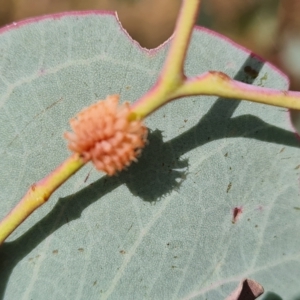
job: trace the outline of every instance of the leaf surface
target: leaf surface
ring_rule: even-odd
[[[280,108],[206,96],[181,99],[167,105],[145,120],[151,131],[148,145],[138,162],[117,177],[109,178],[97,172],[89,163],[53,195],[47,204],[36,212],[17,229],[0,250],[0,298],[11,299],[225,299],[245,277],[261,283],[265,290],[290,300],[299,295],[300,261],[299,144],[292,130],[286,110]],[[167,53],[169,42],[152,51],[143,50],[127,36],[113,15],[88,12],[53,16],[19,24],[3,29],[0,36],[0,186],[0,219],[20,200],[31,184],[45,176],[69,155],[62,134],[69,129],[68,120],[84,107],[109,94],[120,93],[123,101],[135,101],[155,83]],[[185,66],[187,76],[194,76],[209,70],[221,71],[238,80],[259,85],[285,90],[289,87],[286,78],[268,64],[207,30],[198,28],[194,31]]]

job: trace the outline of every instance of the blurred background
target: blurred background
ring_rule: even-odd
[[[274,64],[290,77],[291,89],[300,91],[300,0],[202,0],[200,13],[198,17],[197,24],[214,30],[228,37],[259,55]],[[0,27],[13,22],[27,18],[41,15],[74,10],[110,10],[117,11],[121,22],[130,35],[144,47],[149,48],[155,48],[167,39],[172,33],[182,0],[50,0],[0,0]]]

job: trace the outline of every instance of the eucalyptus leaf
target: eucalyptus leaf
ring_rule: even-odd
[[[288,299],[299,298],[300,258],[299,143],[293,132],[285,109],[246,102],[206,96],[199,96],[173,101],[145,120],[150,130],[149,142],[138,162],[116,177],[108,177],[96,171],[91,164],[87,165],[59,189],[42,208],[37,211],[17,229],[0,249],[0,298],[9,299],[225,299],[245,277],[260,282],[266,292]],[[68,120],[84,107],[111,94],[120,93],[122,101],[133,102],[143,95],[155,83],[166,56],[170,40],[155,50],[147,51],[131,40],[112,13],[88,12],[51,16],[12,25],[3,29],[0,36],[0,187],[0,218],[4,217],[25,193],[31,184],[44,177],[70,155],[62,134],[69,129]],[[287,79],[269,64],[263,62],[250,53],[205,29],[195,28],[184,69],[189,77],[211,70],[221,71],[238,80],[252,84],[284,90],[288,88]]]

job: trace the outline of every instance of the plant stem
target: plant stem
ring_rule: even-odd
[[[300,110],[300,92],[288,91],[283,91],[246,84],[232,79],[224,73],[211,71],[197,77],[186,80],[182,86],[178,88],[176,92],[174,92],[173,97],[177,98],[185,96],[198,95],[211,95],[242,100],[241,99],[265,104],[275,106]]]
[[[70,157],[51,173],[46,177],[38,182],[32,185],[28,191],[25,195],[21,200],[5,218],[0,222],[0,246],[8,236],[35,210],[46,202],[54,191],[61,185],[71,176],[77,172],[85,163],[82,159],[78,154],[74,154]]]
[[[176,89],[183,81],[185,77],[183,67],[187,51],[190,41],[194,25],[197,18],[199,8],[201,0],[189,0],[187,1],[183,1],[182,6],[180,10],[179,16],[176,23],[174,36],[161,74],[160,75],[160,84],[171,90]]]
[[[163,69],[158,80],[152,89],[132,105],[132,113],[130,117],[132,120],[137,119],[142,119],[153,112],[161,106],[174,99],[173,94],[183,83],[185,79],[185,76],[183,70],[184,61],[189,44],[194,25],[200,6],[201,0],[183,0],[179,15],[170,47]]]

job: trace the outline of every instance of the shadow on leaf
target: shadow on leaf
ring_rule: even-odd
[[[278,295],[272,292],[267,292],[262,298],[261,300],[283,300],[283,298],[282,298]]]

